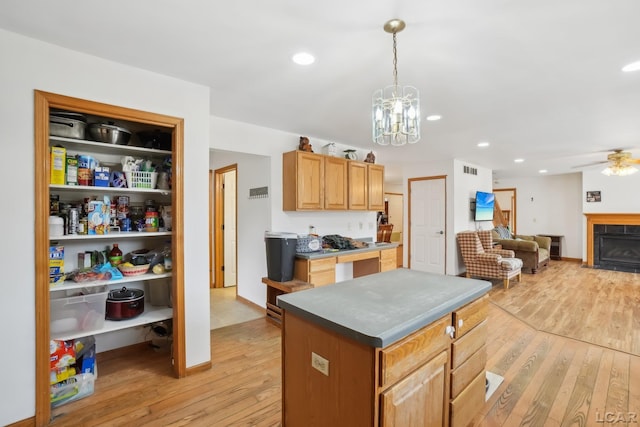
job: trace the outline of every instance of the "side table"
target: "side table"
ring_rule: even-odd
[[[276,301],[277,296],[284,294],[303,290],[315,287],[310,283],[298,280],[295,280],[283,282],[274,281],[264,276],[261,281],[267,285],[267,290],[266,313],[267,319],[279,326],[281,326],[282,320],[282,310],[277,306]]]
[[[555,260],[561,260],[562,248],[562,239],[565,235],[542,234],[538,235],[549,237],[551,238],[550,259]]]

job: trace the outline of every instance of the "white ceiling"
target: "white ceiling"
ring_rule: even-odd
[[[640,73],[621,73],[622,66],[640,59],[640,2],[636,0],[469,0],[325,1],[281,0],[134,0],[87,1],[3,0],[0,20],[1,28],[76,50],[211,87],[211,114],[308,136],[374,150],[384,158],[390,172],[402,162],[421,162],[455,158],[495,170],[495,177],[534,176],[543,168],[554,174],[580,171],[571,167],[606,159],[608,149],[624,148],[640,158]],[[415,145],[403,147],[374,147],[371,141],[370,106],[372,91],[392,83],[392,37],[381,28],[389,18],[404,18],[408,27],[398,35],[398,76],[400,84],[410,84],[420,88],[422,115],[442,114],[442,120],[435,122],[422,121],[422,140]],[[300,49],[313,53],[318,61],[307,68],[292,63],[290,57]],[[490,148],[478,149],[477,142],[490,141]],[[517,156],[526,159],[521,165],[513,162]]]

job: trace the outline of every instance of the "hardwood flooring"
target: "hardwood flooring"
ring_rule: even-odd
[[[552,262],[550,267],[536,275],[524,275],[523,283],[514,283],[507,292],[497,283],[490,293],[488,356],[487,369],[505,378],[473,422],[473,426],[637,426],[640,422],[640,358],[631,352],[616,350],[620,342],[630,342],[633,350],[638,334],[637,298],[640,288],[637,275],[579,268],[578,263]],[[213,369],[179,380],[171,378],[167,353],[157,353],[147,347],[98,355],[99,374],[94,395],[54,410],[54,426],[280,426],[281,411],[280,329],[263,318],[211,331]],[[579,337],[574,338],[563,336],[563,328]],[[565,309],[555,307],[565,304]]]

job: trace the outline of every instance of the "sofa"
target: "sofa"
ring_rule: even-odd
[[[498,226],[492,230],[492,238],[494,244],[500,244],[503,249],[514,251],[516,258],[520,258],[523,262],[523,272],[537,273],[542,268],[548,266],[550,259],[551,238],[546,236],[532,235],[513,235],[506,227]]]

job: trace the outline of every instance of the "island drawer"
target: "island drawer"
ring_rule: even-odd
[[[437,353],[447,349],[450,344],[450,336],[445,332],[450,323],[450,316],[447,315],[410,335],[404,339],[381,350],[380,351],[380,386],[385,387],[394,383],[404,377],[419,366],[427,361]]]
[[[452,322],[455,329],[455,334],[454,338],[459,338],[474,328],[474,327],[487,318],[489,300],[487,294],[484,297],[480,298],[475,301],[468,304],[453,312]]]
[[[337,256],[337,263],[341,263],[352,262],[369,259],[375,258],[379,258],[379,253],[375,251],[370,252],[366,252],[350,254],[342,255]]]
[[[483,346],[485,345],[487,338],[487,322],[484,321],[467,334],[461,338],[456,340],[452,344],[452,352],[451,356],[452,360],[451,369],[455,369],[462,365],[466,361]]]
[[[380,250],[380,259],[381,261],[388,260],[392,260],[395,262],[397,258],[397,248],[393,248],[391,249]]]
[[[472,380],[470,385],[459,394],[458,397],[451,401],[450,406],[450,427],[463,427],[467,426],[482,408],[485,402],[485,387],[486,375],[484,371]]]
[[[487,357],[486,346],[483,345],[477,352],[472,355],[469,359],[456,369],[452,369],[451,374],[451,398],[454,399],[467,387],[478,374],[485,371]]]
[[[333,269],[331,270],[318,272],[309,274],[309,282],[314,286],[322,286],[330,284],[334,284],[336,280],[335,277],[335,270]]]

